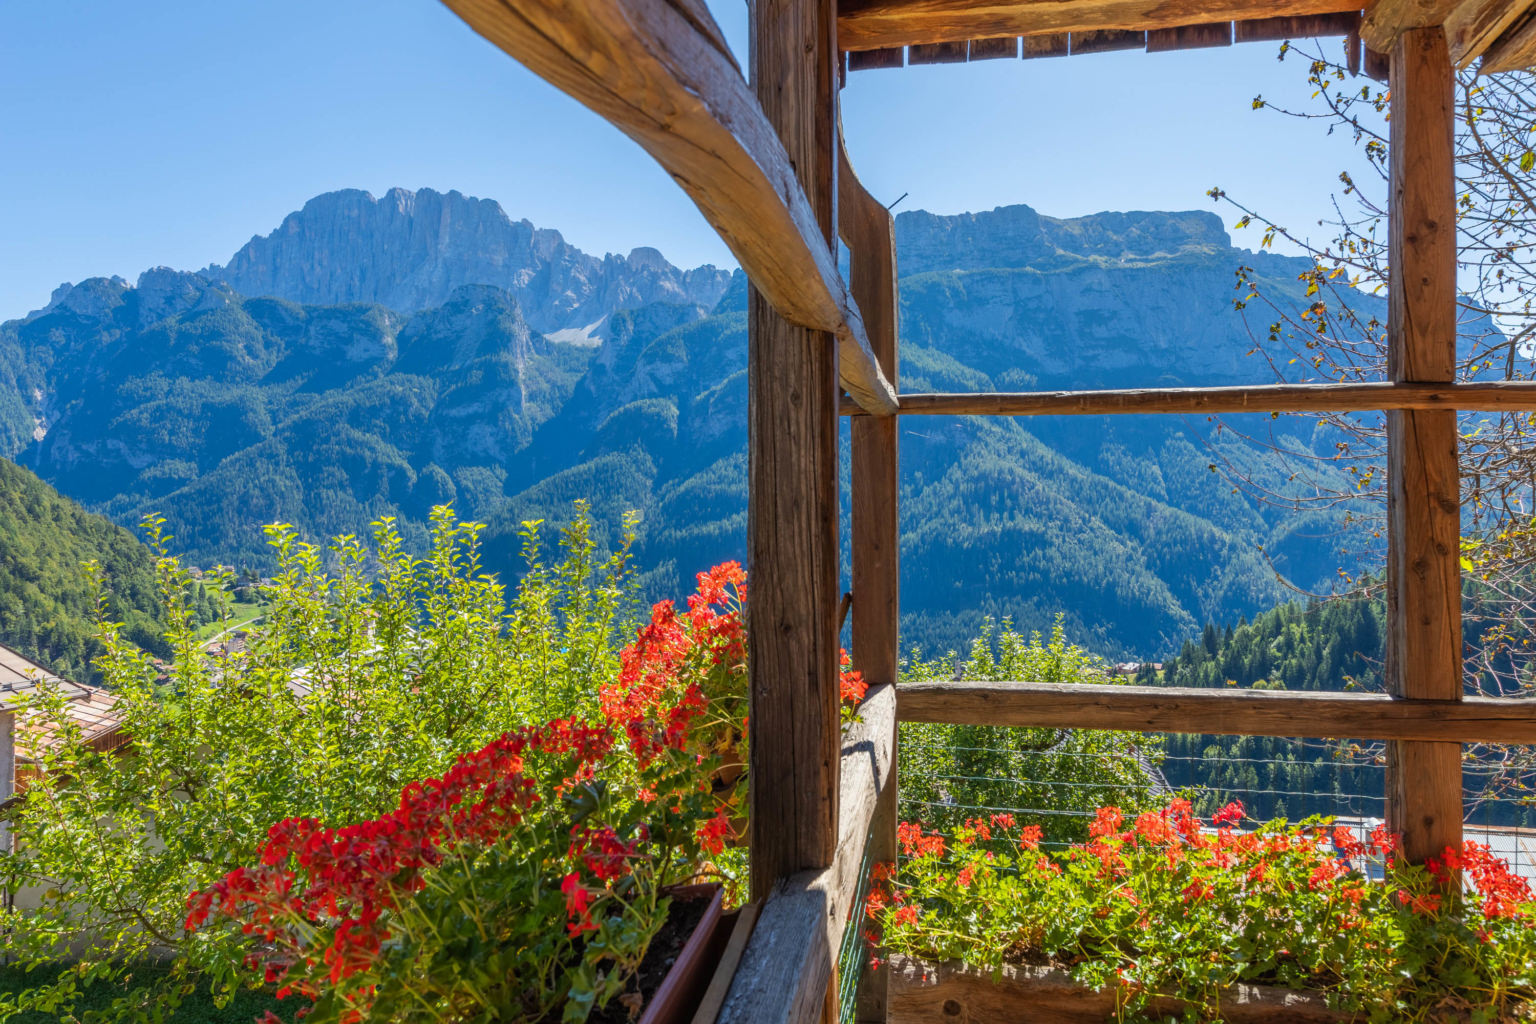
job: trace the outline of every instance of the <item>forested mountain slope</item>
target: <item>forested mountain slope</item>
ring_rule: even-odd
[[[58,290],[48,308],[0,326],[0,444],[66,493],[126,524],[157,510],[193,560],[256,563],[265,556],[259,525],[280,518],[315,536],[360,531],[381,514],[418,524],[439,501],[487,523],[488,566],[515,571],[520,522],[567,517],[572,499],[588,498],[610,532],[626,508],[642,513],[637,553],[655,592],[676,592],[697,568],[744,554],[746,493],[745,282],[705,268],[681,272],[650,252],[596,260],[482,202],[447,193],[391,194],[381,201],[350,192],[315,199],[269,238],[253,240],[228,266],[194,274],[154,269],[135,285],[100,278]],[[1205,620],[1255,613],[1281,597],[1271,564],[1308,586],[1339,564],[1324,525],[1281,515],[1239,493],[1210,467],[1227,458],[1281,492],[1291,483],[1277,455],[1201,418],[1120,417],[1111,420],[919,418],[902,421],[904,640],[939,648],[962,645],[987,613],[1042,627],[1060,610],[1073,636],[1108,654],[1169,654]],[[950,218],[915,212],[898,217],[903,391],[1257,382],[1268,379],[1232,301],[1236,267],[1248,263],[1275,295],[1300,301],[1299,261],[1235,250],[1213,214],[1122,213],[1058,221],[1021,206]],[[1242,422],[1282,448],[1326,445],[1303,419]],[[503,255],[477,262],[481,244]]]
[[[82,565],[90,560],[99,564],[110,615],[125,626],[125,634],[139,644],[164,655],[153,554],[131,532],[83,509],[16,464],[0,458],[0,626],[0,642],[72,680],[88,680],[87,660],[93,650],[95,599]]]

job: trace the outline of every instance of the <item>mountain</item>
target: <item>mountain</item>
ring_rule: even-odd
[[[746,490],[746,282],[710,271],[711,290],[689,292],[704,270],[634,276],[635,258],[594,260],[476,200],[422,191],[373,200],[358,192],[324,195],[222,267],[196,274],[154,269],[135,284],[99,278],[59,290],[47,308],[0,326],[0,442],[62,491],[125,524],[156,510],[193,560],[256,564],[266,557],[258,524],[281,518],[313,536],[363,531],[374,517],[396,515],[417,532],[431,505],[451,500],[460,514],[486,522],[487,565],[515,572],[523,520],[563,521],[575,499],[590,499],[607,540],[625,509],[642,512],[637,552],[655,593],[676,593],[699,567],[744,554]],[[940,649],[965,642],[983,615],[1012,616],[1023,627],[1045,626],[1062,611],[1074,636],[1109,654],[1169,654],[1203,622],[1257,612],[1281,599],[1276,567],[1304,586],[1326,580],[1340,562],[1327,522],[1288,515],[1237,490],[1212,467],[1230,462],[1277,494],[1298,486],[1278,452],[1328,450],[1306,418],[1199,417],[913,418],[901,423],[904,639]],[[1259,382],[1268,378],[1234,299],[1235,268],[1247,264],[1275,298],[1302,305],[1301,261],[1235,249],[1211,213],[1114,213],[1060,220],[1017,206],[951,218],[912,212],[897,217],[903,391]],[[528,257],[543,269],[473,281]],[[598,270],[555,287],[552,267]],[[506,244],[475,254],[480,229]],[[638,281],[671,282],[652,300]]]
[[[0,548],[6,555],[0,562],[0,642],[72,680],[88,680],[88,657],[94,650],[95,597],[80,567],[91,560],[99,564],[109,614],[124,625],[125,634],[142,646],[168,657],[163,641],[154,554],[129,531],[85,511],[21,467],[0,458]]]
[[[336,191],[313,198],[269,235],[254,237],[223,266],[209,266],[201,274],[249,297],[273,296],[309,306],[365,302],[408,313],[443,305],[462,285],[493,285],[512,293],[534,329],[545,333],[568,330],[579,338],[598,330],[609,312],[659,302],[714,307],[727,287],[731,273],[708,266],[679,271],[652,248],[636,248],[626,256],[609,254],[600,259],[568,245],[558,231],[536,228],[528,220],[512,221],[496,201],[424,189],[413,192],[395,187],[378,199],[361,190]]]

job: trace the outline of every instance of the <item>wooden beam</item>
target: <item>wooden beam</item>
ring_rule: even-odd
[[[750,771],[762,784],[750,787],[750,869],[755,899],[779,881],[805,869],[820,869],[832,864],[837,838],[837,779],[840,724],[838,676],[839,650],[835,603],[838,586],[837,350],[830,335],[787,322],[754,287],[749,293],[749,606]],[[753,80],[764,114],[777,129],[817,218],[820,245],[829,251],[836,232],[836,58],[831,0],[760,0],[753,7]]]
[[[746,903],[737,913],[737,918],[708,987],[692,1019],[692,1024],[716,1024],[719,1014],[744,954],[762,906],[758,903]]]
[[[1367,46],[1382,52],[1390,52],[1394,43],[1405,32],[1412,29],[1441,25],[1462,0],[1376,0],[1367,7],[1361,27],[1361,36]]]
[[[1235,22],[1234,27],[1235,41],[1239,43],[1339,36],[1346,36],[1358,30],[1360,19],[1359,10],[1295,17],[1262,18]]]
[[[1427,741],[1453,748],[1464,742],[1523,744],[1536,743],[1536,700],[1473,697],[1462,700],[1399,699],[1385,694],[1274,691],[1051,683],[942,681],[902,683],[897,690],[897,711],[900,721],[955,724],[1316,738]]]
[[[969,42],[969,59],[973,61],[989,59],[1015,59],[1019,58],[1020,42],[1019,38],[1010,36],[1000,38],[974,39]]]
[[[848,56],[848,66],[850,71],[880,68],[899,68],[905,66],[905,47],[896,47],[885,49],[851,52]]]
[[[1404,409],[1419,410],[1518,411],[1536,409],[1536,381],[1476,383],[1373,382],[1354,384],[1285,384],[1233,387],[1132,389],[1009,393],[911,393],[900,396],[899,415],[988,415],[1011,416],[1142,414],[1224,414],[1278,412],[1344,412]],[[864,415],[855,403],[843,402],[841,413],[858,417]]]
[[[1124,1020],[1125,992],[1114,984],[1095,991],[1075,982],[1067,969],[1003,963],[996,972],[955,961],[933,963],[898,954],[890,955],[886,970],[891,980],[890,1024],[981,1024],[1063,1024],[1071,1022]],[[1220,1019],[1228,1024],[1348,1024],[1352,1015],[1329,1008],[1326,995],[1320,990],[1303,990],[1239,984],[1206,993],[1220,1006]],[[1169,997],[1151,995],[1136,1015],[1143,1020],[1191,1020],[1189,1005]]]
[[[851,424],[851,539],[853,603],[852,648],[853,665],[870,684],[895,683],[897,674],[899,605],[898,431],[895,417],[865,417]],[[883,373],[894,384],[899,378],[897,331],[897,270],[893,220],[888,210],[860,185],[843,152],[839,178],[841,234],[850,252],[850,274],[853,293],[866,314],[872,344]]]
[[[1232,22],[1219,22],[1149,30],[1146,37],[1146,48],[1148,52],[1167,52],[1177,50],[1231,46],[1233,41]]]
[[[894,393],[879,375],[856,304],[850,299],[811,203],[796,180],[794,163],[745,82],[717,26],[700,0],[509,0],[443,0],[478,33],[625,132],[657,160],[688,193],[771,305],[790,322],[837,335],[842,384],[856,400],[878,414],[894,411]]]
[[[953,42],[976,38],[1110,30],[1146,31],[1221,21],[1313,15],[1360,9],[1361,0],[841,0],[839,7],[839,46],[848,50],[874,49],[891,46]]]
[[[1027,59],[1048,57],[1065,56],[1069,55],[1070,33],[1050,33],[1022,37],[1022,58]]]
[[[1144,49],[1146,45],[1146,32],[1137,30],[1106,29],[1075,31],[1070,34],[1070,51],[1073,56],[1084,54],[1140,49]]]
[[[1388,377],[1397,382],[1450,382],[1456,374],[1457,304],[1457,240],[1454,147],[1455,110],[1453,72],[1444,30],[1437,26],[1406,30],[1397,37],[1390,59]],[[1397,697],[1455,704],[1462,696],[1459,462],[1456,413],[1439,409],[1389,411],[1387,424],[1388,532],[1385,681],[1387,690]],[[1402,834],[1405,857],[1418,863],[1450,846],[1460,848],[1462,836],[1461,750],[1456,742],[1400,742],[1388,746],[1387,821]]]
[[[1451,61],[1458,68],[1464,67],[1483,54],[1513,25],[1527,15],[1532,7],[1533,0],[1462,0],[1446,17],[1444,25]]]
[[[851,526],[852,584],[855,595],[851,639],[852,665],[872,686],[896,683],[899,653],[899,605],[898,424],[895,417],[865,417],[851,422]],[[841,233],[850,253],[851,289],[865,315],[872,345],[885,377],[895,386],[899,379],[897,327],[898,308],[896,251],[893,220],[888,210],[859,183],[843,149],[839,173]],[[897,780],[893,774],[879,790],[880,795],[869,831],[871,860],[895,862],[897,854]],[[858,989],[858,1019],[867,1024],[885,1024],[888,971],[865,977]],[[889,721],[890,758],[894,764],[897,739],[894,706]]]
[[[1528,11],[1525,17],[1508,28],[1483,54],[1479,69],[1481,73],[1494,73],[1521,70],[1536,66],[1536,15]]]
[[[966,62],[968,54],[968,42],[961,41],[909,46],[908,51],[908,65],[916,65]]]
[[[768,895],[718,1020],[720,1024],[807,1024],[820,1019],[831,971],[831,956],[839,947],[862,865],[865,845],[881,795],[894,786],[894,726],[896,710],[894,687],[872,687],[842,742],[839,834],[835,862],[825,870],[803,872],[779,883]]]

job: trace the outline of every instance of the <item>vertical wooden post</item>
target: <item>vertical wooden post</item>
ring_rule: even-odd
[[[749,302],[749,641],[751,764],[750,869],[754,898],[765,897],[776,882],[800,870],[831,865],[837,841],[840,746],[836,604],[838,595],[838,370],[834,336],[788,324],[753,290]],[[830,247],[836,239],[836,76],[835,9],[831,0],[757,0],[752,9],[752,82],[762,109],[779,134]]]
[[[852,653],[852,664],[871,685],[897,682],[899,608],[898,417],[852,417],[851,428]],[[889,212],[865,192],[844,161],[839,172],[841,233],[850,250],[851,291],[863,317],[875,358],[894,389],[898,384],[896,255],[893,223]],[[872,823],[869,853],[872,863],[896,861],[897,779],[896,772],[879,798]],[[883,1024],[887,1017],[888,971],[863,979],[858,992],[857,1019],[863,1024]]]
[[[1392,381],[1440,383],[1454,380],[1456,361],[1456,234],[1453,73],[1443,28],[1437,26],[1407,30],[1395,44],[1390,60],[1390,250],[1388,374]],[[1389,692],[1401,698],[1455,700],[1462,698],[1459,471],[1456,412],[1447,410],[1388,412],[1388,601],[1386,673]],[[1387,813],[1389,824],[1401,833],[1407,860],[1418,863],[1450,846],[1460,847],[1462,834],[1461,746],[1457,743],[1393,742],[1388,750]]]

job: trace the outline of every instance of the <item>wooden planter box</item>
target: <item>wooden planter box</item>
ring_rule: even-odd
[[[1055,969],[1008,965],[995,981],[990,972],[955,963],[934,964],[902,956],[889,958],[888,1021],[892,1024],[1076,1024],[1116,1020],[1114,992],[1089,989],[1074,982],[1067,973]],[[1264,986],[1242,985],[1230,989],[1221,1001],[1222,1020],[1230,1024],[1335,1024],[1351,1018],[1329,1008],[1320,994]],[[1181,1001],[1153,1000],[1148,1010],[1177,1017],[1184,1007]]]
[[[690,885],[671,890],[671,896],[683,899],[709,899],[708,907],[679,953],[665,978],[646,1004],[638,1024],[689,1024],[708,986],[730,933],[734,918],[722,914],[723,888],[718,885]]]

